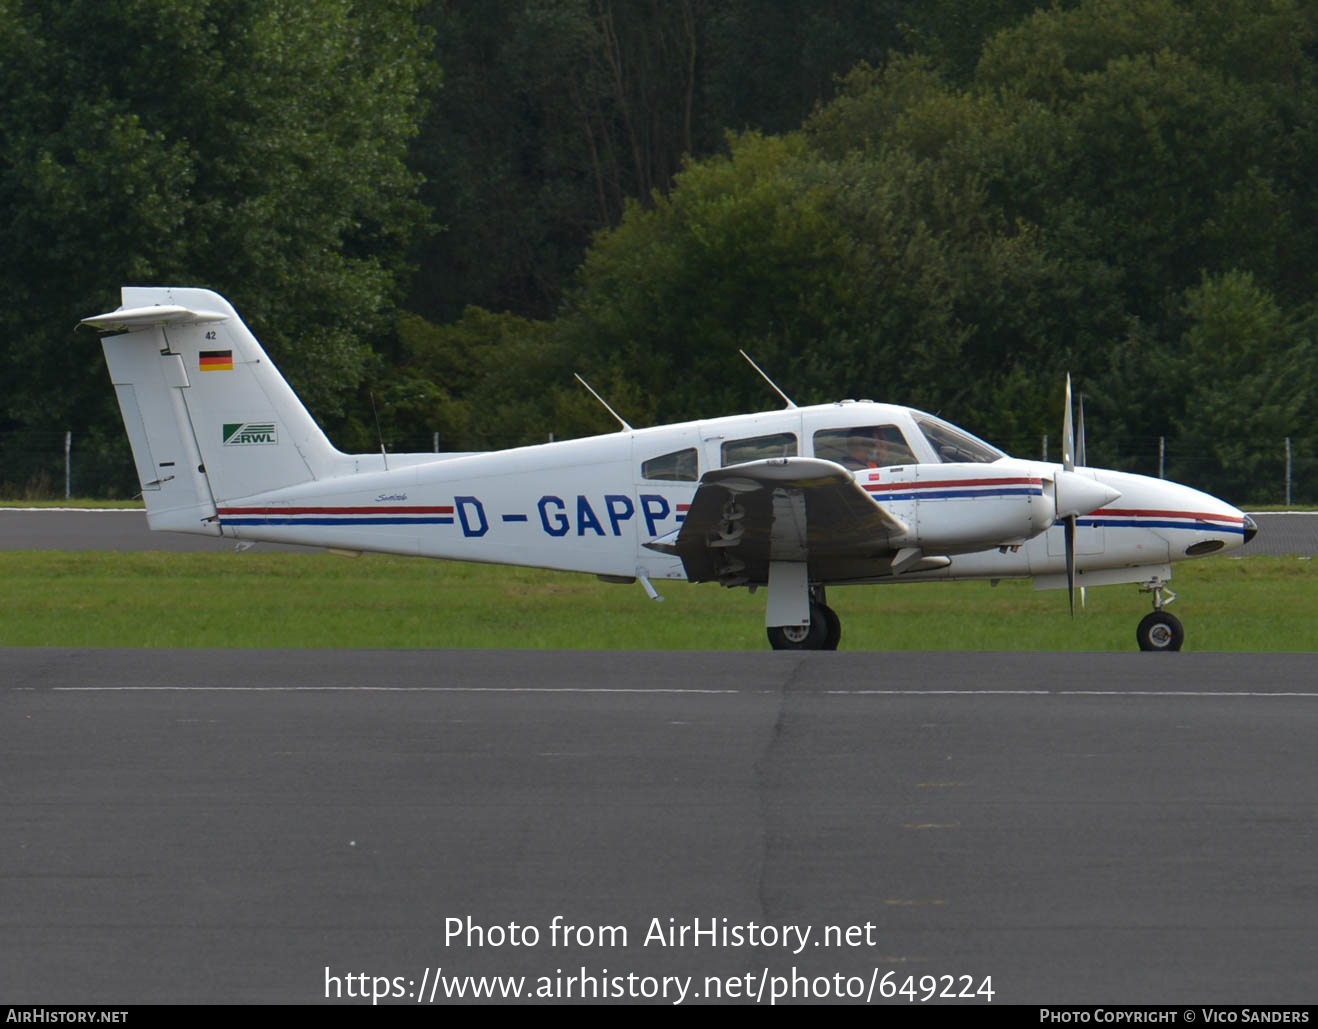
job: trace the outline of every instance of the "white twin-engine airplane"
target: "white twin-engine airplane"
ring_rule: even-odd
[[[1173,562],[1241,547],[1258,530],[1243,512],[1205,493],[1156,478],[1076,466],[1067,383],[1064,464],[1018,460],[934,416],[906,407],[856,400],[786,409],[641,429],[626,425],[612,434],[479,454],[343,454],[333,447],[228,302],[208,289],[124,287],[120,309],[84,320],[99,330],[139,474],[151,529],[215,536],[587,572],[611,582],[640,582],[653,598],[652,579],[679,579],[767,589],[766,627],[776,649],[836,649],[842,629],[824,591],[834,585],[1028,577],[1041,589],[1131,583],[1152,594],[1154,611],[1140,622],[1136,637],[1142,650],[1178,650],[1185,636],[1178,620],[1162,609]]]

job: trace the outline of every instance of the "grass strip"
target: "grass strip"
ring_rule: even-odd
[[[327,554],[0,551],[0,645],[38,647],[331,648],[764,649],[763,596],[710,584],[658,583],[666,602],[650,602],[639,585],[604,584],[587,575],[377,555],[350,559]],[[843,619],[843,650],[1132,650],[1137,621],[1150,609],[1150,601],[1132,585],[1087,590],[1086,607],[1069,619],[1062,591],[1034,591],[1028,581],[1004,581],[995,587],[983,582],[831,588],[828,600]],[[1186,649],[1215,651],[1318,651],[1318,585],[1312,560],[1260,556],[1211,559],[1177,566],[1173,587],[1181,597],[1172,609],[1187,627]]]

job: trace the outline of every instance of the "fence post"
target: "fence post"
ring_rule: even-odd
[[[1289,436],[1285,438],[1285,502],[1288,507],[1292,502],[1292,442]]]
[[[67,502],[71,497],[71,443],[72,435],[71,430],[66,430],[64,452],[65,450],[65,486],[64,495]]]
[[[1159,436],[1159,443],[1158,477],[1165,480],[1165,436]]]
[[[439,453],[439,432],[435,431],[433,434],[433,453]]]
[[[1042,436],[1042,453],[1041,460],[1046,462],[1048,459],[1048,447],[1049,437],[1047,433]]]

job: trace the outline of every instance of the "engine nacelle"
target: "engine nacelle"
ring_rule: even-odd
[[[1087,513],[1113,501],[1121,494],[1082,472],[1067,472],[1058,467],[1000,461],[992,463],[909,465],[878,469],[862,475],[861,484],[884,508],[910,528],[900,545],[932,554],[1018,545],[1047,530],[1061,517]]]

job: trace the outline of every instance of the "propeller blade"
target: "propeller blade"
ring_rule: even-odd
[[[1085,477],[1058,473],[1054,485],[1054,500],[1059,513],[1066,512],[1060,519],[1063,525],[1068,600],[1072,619],[1075,614],[1076,534],[1079,513],[1089,513],[1079,508],[1091,510],[1116,498],[1111,496],[1090,507],[1089,503],[1102,493],[1120,495],[1117,491]],[[1073,473],[1077,464],[1085,465],[1084,446],[1083,399],[1080,403],[1079,436],[1077,441],[1072,414],[1072,391],[1071,378],[1068,372],[1066,382],[1063,427],[1063,467],[1065,473]]]
[[[1067,580],[1067,589],[1070,607],[1070,614],[1074,618],[1075,610],[1075,581],[1076,573],[1075,550],[1075,538],[1077,522],[1077,516],[1072,515],[1065,518],[1063,523]]]
[[[1068,372],[1066,380],[1062,446],[1063,450],[1063,466],[1065,470],[1072,471],[1075,466],[1075,439],[1072,416],[1072,396],[1071,379]]]
[[[1088,465],[1086,454],[1084,413],[1083,404],[1083,393],[1077,399],[1078,405],[1077,424],[1076,428],[1075,461],[1076,465],[1083,467]]]

